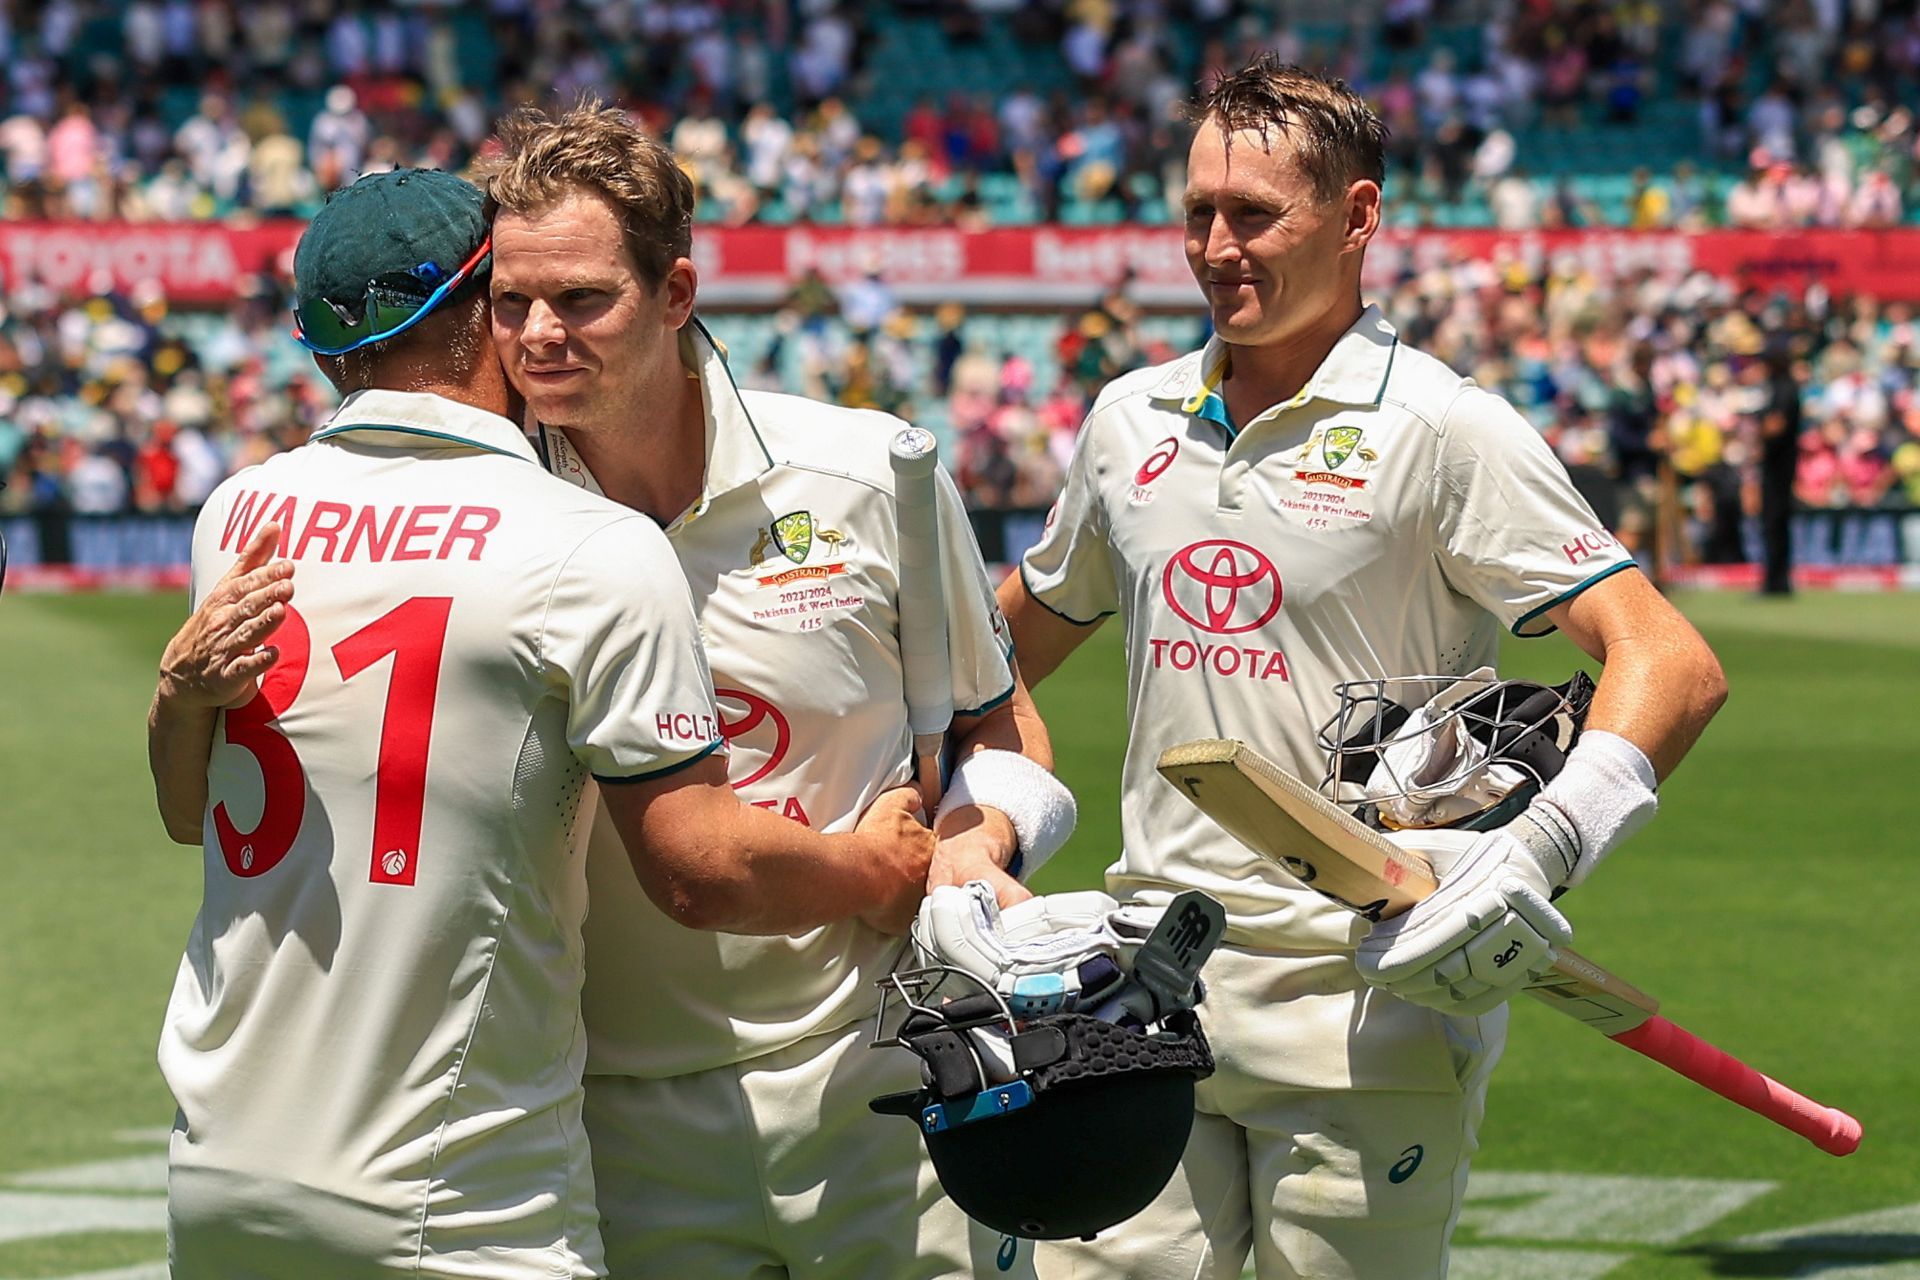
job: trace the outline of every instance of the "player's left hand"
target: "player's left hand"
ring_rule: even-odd
[[[182,705],[217,709],[245,704],[257,692],[259,679],[278,659],[278,650],[267,642],[285,619],[294,590],[292,561],[272,558],[280,533],[279,525],[267,521],[247,542],[237,560],[214,586],[165,649],[161,662],[160,697]]]
[[[1490,1011],[1554,965],[1558,948],[1572,941],[1572,926],[1548,901],[1553,888],[1534,853],[1505,828],[1483,833],[1431,830],[1390,833],[1390,839],[1429,858],[1441,884],[1436,892],[1400,916],[1376,924],[1357,949],[1356,964],[1363,979],[1403,999],[1453,1015],[1472,1016]]]
[[[1003,862],[1016,847],[1017,839],[1010,821],[999,811],[983,806],[961,805],[943,814],[936,827],[939,840],[929,869],[928,892],[942,885],[962,886],[971,881],[984,881],[991,885],[1001,908],[1008,908],[1035,895],[1004,869]]]
[[[941,825],[941,841],[933,847],[933,863],[927,867],[927,893],[945,885],[965,885],[970,881],[987,881],[1004,909],[1033,896],[1033,891],[1009,875],[996,856],[996,850],[1012,847],[1012,839],[996,839],[986,822],[952,831],[957,824],[944,821]],[[992,810],[976,810],[981,814],[1007,822]]]
[[[880,793],[860,818],[855,832],[874,840],[876,856],[881,857],[893,884],[882,900],[858,915],[861,920],[881,932],[896,936],[904,936],[913,920],[926,891],[927,875],[936,844],[935,834],[922,823],[924,804],[918,788],[906,784]]]

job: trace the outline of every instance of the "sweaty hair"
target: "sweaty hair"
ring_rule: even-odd
[[[1240,70],[1220,79],[1193,103],[1188,114],[1195,123],[1213,121],[1229,139],[1239,130],[1258,134],[1270,153],[1276,129],[1292,143],[1296,161],[1322,201],[1340,198],[1350,183],[1361,178],[1384,184],[1384,147],[1388,131],[1379,117],[1344,81],[1281,62],[1271,53],[1262,53]]]
[[[655,289],[664,282],[674,259],[690,255],[695,199],[693,185],[668,148],[636,126],[626,114],[590,99],[557,113],[530,106],[519,107],[500,122],[497,136],[502,149],[478,163],[476,177],[486,194],[489,218],[502,211],[529,216],[554,204],[579,188],[605,197],[619,217],[626,246],[642,276]]]

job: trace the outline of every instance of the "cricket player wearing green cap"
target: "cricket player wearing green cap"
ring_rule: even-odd
[[[582,1112],[584,831],[574,832],[585,778],[593,775],[645,891],[661,910],[691,926],[783,934],[834,919],[849,896],[872,902],[877,925],[903,928],[926,878],[934,837],[911,819],[912,791],[884,796],[857,831],[827,837],[739,802],[727,785],[719,718],[687,588],[666,538],[650,519],[546,475],[509,414],[512,398],[487,336],[488,232],[478,191],[450,174],[406,170],[365,178],[334,197],[304,235],[295,257],[297,334],[347,399],[309,445],[230,478],[203,508],[192,551],[194,614],[164,657],[148,741],[163,816],[174,838],[204,846],[205,892],[167,1011],[158,1057],[179,1108],[170,1148],[170,1258],[176,1280],[359,1276],[590,1277],[606,1275]]]

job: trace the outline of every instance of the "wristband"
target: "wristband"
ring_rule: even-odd
[[[1016,833],[1016,849],[1008,871],[1021,879],[1037,870],[1069,839],[1077,819],[1077,807],[1071,791],[1048,770],[1016,751],[984,750],[967,755],[954,770],[934,817],[935,825],[948,811],[970,804],[998,810],[1006,816]]]
[[[1579,737],[1563,768],[1516,821],[1529,820],[1556,844],[1561,858],[1548,868],[1557,883],[1570,888],[1582,884],[1604,858],[1653,817],[1657,809],[1655,772],[1646,755],[1628,739],[1602,730],[1588,730]],[[1534,848],[1536,842],[1523,836],[1521,841]]]

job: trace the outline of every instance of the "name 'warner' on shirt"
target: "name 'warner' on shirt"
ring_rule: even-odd
[[[295,560],[308,558],[314,550],[322,562],[453,560],[456,544],[464,544],[469,562],[482,559],[488,535],[500,524],[501,510],[490,506],[402,505],[387,507],[322,500],[310,500],[243,489],[230,510],[219,544],[222,550],[242,548],[266,518],[280,524],[279,554]]]

